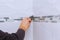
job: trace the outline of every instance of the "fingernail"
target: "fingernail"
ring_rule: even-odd
[[[31,23],[31,21],[28,22]]]

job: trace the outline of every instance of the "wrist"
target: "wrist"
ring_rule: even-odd
[[[21,29],[25,31],[27,30],[23,27],[18,28]]]

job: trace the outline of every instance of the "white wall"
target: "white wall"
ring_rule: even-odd
[[[34,13],[36,15],[59,15],[60,13],[60,0],[36,0],[32,1],[35,3],[33,3]]]
[[[33,36],[34,34],[33,39],[36,40],[60,40],[60,23],[46,23],[34,22],[33,25],[34,26],[33,29]],[[34,0],[34,7],[33,5],[34,11],[34,15],[37,16],[42,16],[45,15],[43,16],[52,15],[59,15],[60,13],[60,0]]]
[[[60,40],[60,23],[42,23],[36,22],[38,23],[34,22],[33,26],[34,24],[34,28],[32,29],[34,29],[33,33],[34,37],[33,35],[34,40]]]

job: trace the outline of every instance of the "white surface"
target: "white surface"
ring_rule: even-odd
[[[33,36],[34,40],[60,40],[60,23],[41,23],[37,22],[36,24],[34,21],[34,25],[33,29],[34,29],[33,33],[34,37]]]
[[[32,11],[32,0],[0,0],[0,16],[8,16],[12,17],[19,16],[17,17],[22,16],[29,16],[29,14],[32,15],[33,14]]]
[[[59,15],[60,13],[60,0],[34,0],[33,3],[34,1],[33,5],[34,11],[34,15],[40,16],[45,15]]]
[[[43,23],[37,22],[35,23],[34,21],[33,26],[34,26],[33,29],[33,36],[34,34],[33,39],[36,40],[60,40],[60,23]],[[48,15],[46,16],[51,15],[59,15],[60,13],[60,0],[34,0],[34,7],[33,5],[34,11],[34,15],[37,16],[43,16],[44,14],[44,16]]]

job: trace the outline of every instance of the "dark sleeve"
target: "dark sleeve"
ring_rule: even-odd
[[[23,40],[25,35],[25,31],[21,29],[17,29],[19,30],[15,33],[10,34],[2,31],[0,29],[0,40]]]

